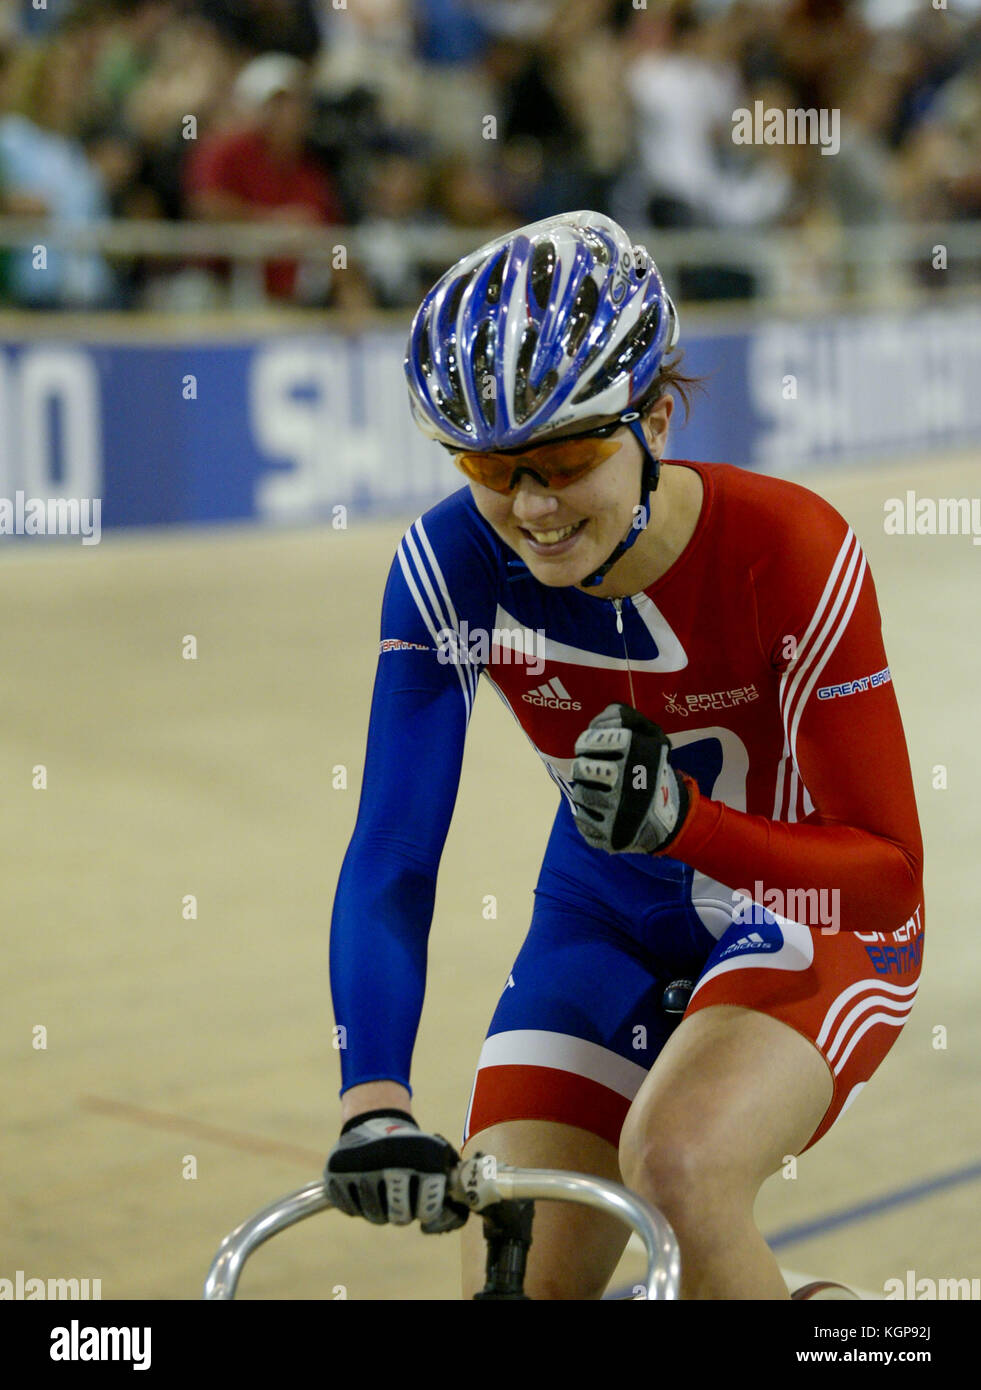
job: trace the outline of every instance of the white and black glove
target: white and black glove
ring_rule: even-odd
[[[626,704],[612,704],[593,720],[576,742],[572,789],[577,827],[591,846],[611,852],[653,853],[665,849],[680,831],[690,808],[689,789],[669,763],[670,740],[658,726]]]
[[[443,1233],[464,1225],[470,1209],[447,1198],[447,1177],[461,1160],[452,1146],[444,1137],[421,1132],[409,1113],[395,1109],[379,1109],[354,1117],[343,1125],[340,1138],[328,1156],[324,1176],[328,1196],[336,1208],[350,1215],[359,1215],[376,1224],[406,1225],[418,1218],[424,1233]]]

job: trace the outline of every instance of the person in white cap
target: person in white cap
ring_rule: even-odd
[[[287,54],[266,53],[245,65],[234,83],[234,94],[242,119],[234,128],[215,134],[191,154],[184,176],[190,214],[198,219],[220,222],[246,220],[296,225],[329,225],[343,222],[343,213],[329,174],[307,148],[311,114],[308,71],[301,61]],[[265,264],[265,292],[271,299],[290,300],[297,296],[299,267],[295,260],[275,260]]]

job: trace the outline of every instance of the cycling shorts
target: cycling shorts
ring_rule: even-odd
[[[810,1040],[824,1057],[834,1084],[830,1105],[804,1149],[811,1147],[853,1102],[894,1043],[914,1004],[924,946],[922,910],[894,932],[853,933],[812,926],[751,905],[677,861],[609,855],[586,846],[564,806],[556,818],[535,892],[533,919],[497,1005],[480,1055],[463,1133],[463,1143],[488,1126],[519,1119],[554,1120],[589,1130],[617,1146],[622,1125],[636,1093],[681,1016],[663,1009],[664,990],[679,979],[695,985],[683,1017],[715,1004],[741,1005],[778,1018]]]

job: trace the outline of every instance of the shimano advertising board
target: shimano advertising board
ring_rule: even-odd
[[[409,415],[402,370],[405,333],[385,326],[347,335],[330,331],[206,338],[108,339],[5,334],[0,352],[0,498],[101,498],[102,527],[246,521],[292,524],[330,520],[342,506],[350,517],[414,515],[463,483],[444,450],[421,435]],[[699,322],[685,334],[685,371],[706,377],[686,427],[676,413],[667,457],[722,461],[787,476],[804,467],[831,466],[981,442],[981,305],[918,311],[915,352],[911,351],[908,321],[901,313],[853,313],[818,319]]]

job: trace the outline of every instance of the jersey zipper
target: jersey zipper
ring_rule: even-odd
[[[632,708],[637,708],[632,679],[632,675],[624,632],[622,612],[623,598],[615,598],[611,600],[616,614],[617,631],[621,635],[630,692],[630,704]]]

